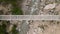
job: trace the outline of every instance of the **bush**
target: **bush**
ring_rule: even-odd
[[[18,31],[16,29],[16,25],[14,25],[12,29],[12,34],[18,34]]]
[[[17,7],[14,7],[12,10],[12,14],[15,15],[22,15],[23,13],[21,9]]]
[[[6,28],[8,24],[5,24],[10,21],[4,21],[3,21],[1,26],[0,24],[0,34],[11,34],[9,33],[7,32]],[[18,34],[18,31],[16,29],[16,25],[14,25],[11,32],[12,32],[12,34]],[[7,29],[8,29],[8,28],[7,27]]]

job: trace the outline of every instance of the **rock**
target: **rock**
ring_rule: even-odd
[[[57,7],[56,5],[56,11],[60,11],[60,3]]]
[[[60,3],[57,7],[56,5],[55,11],[57,11],[60,16]]]
[[[55,8],[56,4],[57,3],[52,3],[54,4],[49,4],[44,7],[44,9],[51,9]]]

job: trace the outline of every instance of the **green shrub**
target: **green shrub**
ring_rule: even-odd
[[[17,7],[14,7],[12,10],[12,14],[15,15],[22,15],[23,13],[21,9]]]
[[[12,34],[18,34],[18,31],[16,29],[16,25],[14,25],[12,29]]]
[[[20,9],[17,5],[17,0],[0,0],[0,2],[2,2],[11,3],[13,7],[12,11],[11,9],[12,15],[22,15],[23,13],[21,9],[21,7]]]

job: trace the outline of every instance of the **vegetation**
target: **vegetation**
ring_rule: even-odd
[[[22,9],[17,6],[17,0],[0,0],[0,2],[11,3],[13,7],[11,11],[13,15],[22,15],[23,14]]]
[[[6,28],[8,24],[5,24],[9,22],[10,21],[3,21],[1,26],[1,23],[0,26],[0,34],[9,34],[11,33],[7,32]],[[16,29],[16,25],[14,25],[11,32],[13,32],[10,34],[18,34],[18,31]]]
[[[12,2],[13,7],[12,11],[11,9],[13,15],[22,15],[23,14],[22,9],[18,7],[16,2]]]
[[[2,25],[0,25],[0,34],[8,34],[8,32],[6,30],[6,26],[5,22],[2,22]]]
[[[12,29],[12,34],[18,34],[18,31],[16,29],[16,25],[14,25]]]
[[[7,25],[4,24],[0,25],[0,34],[6,34],[7,33],[6,30],[6,26]]]
[[[0,2],[16,2],[18,0],[0,0]]]
[[[20,9],[17,7],[16,7],[12,9],[12,14],[15,15],[22,15],[23,14],[21,9]]]

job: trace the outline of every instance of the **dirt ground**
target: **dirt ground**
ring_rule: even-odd
[[[40,21],[36,20],[37,21],[32,21],[34,22],[30,23],[30,28],[28,32],[26,33],[29,34],[60,34],[60,21],[51,21],[53,20],[50,21],[46,20],[48,21],[42,20],[44,21]]]

